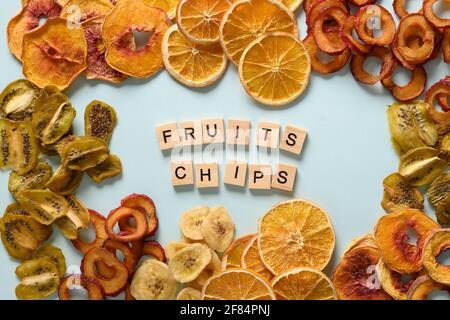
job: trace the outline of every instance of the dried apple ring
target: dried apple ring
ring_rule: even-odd
[[[417,66],[412,72],[410,81],[406,85],[402,86],[397,85],[392,78],[392,74],[383,79],[382,78],[382,83],[385,88],[389,89],[392,94],[397,100],[402,101],[410,101],[415,99],[423,93],[425,89],[427,79],[427,75],[425,69],[421,66]],[[394,60],[394,64],[393,71],[398,67],[398,63]]]
[[[352,32],[354,29],[354,16],[349,16],[344,25],[342,25],[340,32],[340,34],[343,40],[347,45],[347,46],[353,53],[358,54],[366,54],[370,52],[372,48],[373,47],[369,46],[362,42],[354,38]]]
[[[97,17],[103,17],[107,15],[114,7],[110,0],[68,0],[64,6],[60,14],[60,17],[64,18],[71,22],[76,23],[81,23],[90,19]]]
[[[434,291],[441,290],[447,291],[450,298],[450,289],[448,286],[436,282],[428,276],[426,275],[418,278],[416,280],[412,285],[408,293],[408,300],[427,300],[428,296]]]
[[[422,270],[422,254],[426,239],[432,230],[439,228],[439,225],[424,213],[418,210],[413,209],[409,209],[389,214],[380,218],[375,229],[375,238],[382,255],[383,261],[387,264],[390,269],[402,274],[410,274]],[[411,237],[407,234],[413,230],[417,236],[417,240],[416,244],[411,244],[407,242]]]
[[[437,259],[439,255],[448,250],[450,250],[450,229],[440,229],[432,232],[426,241],[423,251],[423,264],[429,275],[434,281],[450,286],[450,269],[448,265],[444,265],[440,263]]]
[[[116,296],[123,291],[128,281],[129,273],[125,265],[121,263],[113,253],[104,248],[94,247],[86,253],[81,263],[81,271],[84,276],[95,279],[101,284],[104,289],[106,296]],[[114,276],[110,279],[106,279],[97,273],[96,264],[97,261],[102,261],[109,267],[114,269]]]
[[[147,220],[147,228],[146,237],[151,236],[155,234],[158,228],[159,223],[154,202],[151,198],[143,194],[132,194],[121,200],[121,207],[128,207],[142,212],[146,214]],[[121,231],[131,231],[135,228],[130,225],[128,219],[120,219],[119,224]]]
[[[11,51],[18,60],[22,60],[22,46],[23,38],[25,34],[39,27],[39,22],[41,18],[53,18],[59,16],[62,7],[54,0],[30,0],[20,13],[11,20],[8,24],[7,30],[8,46]]]
[[[342,39],[339,34],[327,32],[327,34],[324,30],[324,26],[326,21],[330,20],[334,20],[339,26],[339,28],[345,24],[345,22],[348,18],[348,13],[344,10],[336,6],[323,9],[317,16],[313,23],[312,28],[312,32],[316,43],[319,48],[324,52],[333,55],[338,55],[342,53],[347,47],[346,43]]]
[[[162,247],[159,242],[151,240],[152,241],[148,241],[144,242],[142,249],[142,255],[145,256],[150,256],[160,261],[165,263],[167,261],[164,249]]]
[[[384,7],[377,5],[368,5],[361,8],[355,16],[355,29],[358,35],[367,45],[386,46],[390,44],[394,41],[396,30],[395,22],[391,14]],[[373,31],[377,26],[378,22],[382,29],[382,34],[376,37]],[[371,24],[368,20],[379,20]]]
[[[391,75],[393,71],[394,63],[393,55],[389,49],[384,47],[374,47],[368,54],[364,55],[354,55],[351,60],[350,64],[350,68],[353,75],[356,80],[366,84],[372,85],[385,78]],[[383,61],[381,69],[379,75],[374,75],[367,72],[364,68],[364,63],[366,59],[371,56],[377,57]]]
[[[441,18],[436,15],[433,9],[434,4],[439,0],[424,0],[423,5],[423,12],[427,20],[437,28],[445,28],[450,26],[450,19]]]
[[[70,300],[72,299],[70,291],[76,289],[80,286],[86,290],[89,300],[104,300],[104,290],[99,281],[94,279],[88,278],[83,275],[77,274],[73,274],[63,279],[59,287],[58,294],[60,300]]]
[[[75,78],[87,68],[86,58],[87,52],[87,46],[83,30],[75,28],[69,28],[65,19],[57,17],[50,19],[42,26],[24,35],[22,60],[23,64],[23,71],[28,80],[42,88],[52,85],[56,87],[60,90],[67,88]]]
[[[162,69],[163,65],[161,46],[163,37],[170,24],[170,21],[164,11],[150,6],[141,0],[133,1],[120,1],[106,17],[102,27],[102,35],[106,48],[106,62],[113,68],[125,74],[139,78],[147,78]],[[147,32],[151,34],[147,42],[143,48],[135,48],[129,45],[129,39],[134,31]]]
[[[135,256],[128,245],[114,240],[109,239],[105,241],[102,247],[107,249],[115,255],[117,256],[117,250],[120,251],[123,258],[123,263],[127,268],[130,274],[133,273],[138,261],[137,261]],[[97,262],[98,274],[103,275],[102,269],[106,268],[106,272],[111,268],[100,260]]]
[[[108,236],[105,230],[105,223],[106,219],[99,213],[91,209],[88,209],[89,213],[89,219],[94,229],[95,233],[95,238],[92,242],[87,242],[83,241],[80,237],[76,240],[72,240],[72,243],[76,249],[83,253],[85,253],[91,249],[95,247],[101,247],[108,238]]]
[[[393,3],[393,8],[395,12],[398,16],[401,19],[410,14],[411,13],[407,11],[405,7],[405,1],[408,1],[406,0],[394,0]],[[421,8],[419,12],[423,12]]]
[[[450,124],[450,111],[442,112],[437,111],[434,105],[434,99],[441,95],[450,95],[450,77],[446,77],[436,83],[430,87],[426,93],[425,98],[425,102],[428,103],[428,109],[430,114],[434,121],[438,122],[439,124],[448,125]]]
[[[444,62],[446,63],[450,63],[450,28],[446,28],[443,33],[442,36],[441,41],[441,45],[443,54]]]
[[[105,229],[110,238],[117,241],[123,242],[127,242],[142,239],[146,234],[147,230],[147,220],[145,214],[142,212],[131,208],[125,207],[120,207],[112,211],[111,211],[107,218],[105,225]],[[120,231],[119,233],[115,233],[113,229],[116,224],[122,219],[128,219],[130,218],[134,219],[135,224],[135,228],[131,231]]]
[[[323,0],[321,1],[317,1],[313,3],[307,15],[306,19],[306,23],[309,31],[312,27],[316,19],[320,14],[323,10],[329,7],[336,6],[347,12],[348,12],[348,8],[347,4],[343,1],[339,0]]]

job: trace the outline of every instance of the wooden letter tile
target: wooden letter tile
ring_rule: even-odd
[[[224,143],[225,140],[224,121],[223,119],[204,119],[203,121],[202,119],[203,140],[203,144]]]
[[[246,120],[229,119],[227,125],[226,131],[227,135],[227,144],[234,145],[249,145],[250,137],[250,121]]]
[[[275,123],[263,122],[259,122],[258,124],[257,135],[257,146],[261,147],[272,148],[277,148],[279,144],[280,129],[280,125]]]
[[[185,121],[180,123],[180,126],[179,133],[181,140],[181,144],[185,146],[196,145],[200,145],[203,143],[202,134],[202,126],[200,121]]]
[[[219,180],[218,163],[203,163],[195,165],[196,171],[196,184],[197,188],[213,188],[219,186]]]
[[[177,128],[177,124],[175,123],[169,123],[171,124],[167,124],[161,125],[156,127],[156,132],[157,138],[159,142],[160,148],[162,151],[167,150],[169,150],[179,145],[180,144],[180,140]]]
[[[172,184],[173,186],[194,185],[193,168],[192,161],[173,161],[171,162]]]
[[[267,164],[249,164],[249,189],[258,190],[267,190],[271,189],[271,166]]]
[[[287,125],[284,130],[283,137],[280,144],[280,149],[298,155],[300,155],[305,141],[307,136],[307,130],[299,128],[291,125]]]
[[[271,183],[272,188],[285,191],[292,192],[294,186],[296,175],[297,168],[294,166],[279,163],[276,166],[275,172],[272,178],[272,185]]]
[[[244,187],[246,183],[247,171],[247,164],[246,162],[234,161],[228,161],[226,164],[224,180],[224,183],[227,184],[237,186]]]

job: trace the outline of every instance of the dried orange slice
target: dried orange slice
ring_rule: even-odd
[[[87,52],[87,44],[85,39],[83,29],[69,28],[65,19],[57,17],[49,20],[42,26],[26,34],[23,40],[23,52],[22,57],[23,67],[23,71],[28,80],[40,87],[53,86],[60,90],[67,88],[74,79],[87,68],[86,58]]]
[[[125,74],[139,78],[147,78],[162,69],[163,65],[161,49],[161,45],[164,34],[170,25],[170,21],[163,10],[151,6],[142,0],[136,0],[132,1],[119,1],[112,11],[106,17],[102,29],[102,35],[106,48],[106,62],[113,68]],[[149,38],[145,45],[141,48],[135,46],[133,31],[149,33]]]
[[[238,65],[242,54],[247,46],[257,38],[271,32],[286,32],[298,37],[298,28],[296,20],[294,16],[281,2],[274,0],[241,0],[234,3],[225,14],[220,25],[220,41],[228,57],[234,64]]]
[[[154,7],[164,10],[170,19],[174,19],[176,14],[176,10],[179,3],[179,0],[145,0],[145,2]]]
[[[241,57],[239,68],[239,73],[240,79],[247,93],[258,102],[272,106],[281,106],[291,102],[302,94],[306,88],[308,83],[311,69],[311,65],[309,56],[302,42],[298,39],[290,34],[277,32],[268,34],[253,41],[245,50]]]
[[[219,29],[220,23],[224,15],[230,6],[229,2],[226,0],[181,0],[178,6],[176,17],[177,23],[181,31],[187,38],[193,42],[201,44],[210,44],[219,42]]]
[[[260,257],[257,239],[257,235],[255,235],[249,242],[242,252],[241,263],[241,267],[254,272],[261,276],[263,279],[270,283],[274,276],[265,266]]]
[[[334,288],[329,278],[321,272],[310,268],[299,268],[287,272],[280,275],[275,278],[272,283],[272,287],[278,301],[279,300],[336,300],[337,296]]]
[[[335,234],[329,218],[325,211],[316,205],[308,201],[299,199],[295,199],[278,204],[262,217],[259,224],[258,237],[261,258],[263,262],[270,271],[276,275],[278,275],[296,268],[307,267],[321,270],[328,264],[335,246]]]
[[[221,272],[207,280],[203,287],[202,294],[202,300],[276,300],[272,289],[260,276],[250,271],[242,269],[230,269]]]
[[[189,87],[205,87],[214,83],[223,75],[226,69],[228,60],[219,44],[203,45],[195,44],[184,36],[180,31],[177,25],[172,25],[165,34],[162,43],[162,51],[164,64],[169,73],[179,82]]]
[[[234,268],[241,268],[241,258],[243,250],[251,239],[257,235],[253,234],[249,234],[251,235],[246,235],[236,239],[224,253],[222,259],[222,270]]]

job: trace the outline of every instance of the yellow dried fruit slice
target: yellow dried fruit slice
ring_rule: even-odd
[[[191,245],[177,252],[169,261],[169,266],[172,273],[174,277],[178,282],[182,283],[186,283],[195,280],[209,264],[212,258],[211,250],[205,245],[201,244],[191,244]]]
[[[408,292],[408,300],[427,300],[430,294],[435,291],[447,291],[450,298],[450,290],[448,286],[436,282],[428,276],[424,275],[416,279]]]
[[[52,174],[52,167],[48,163],[44,162],[39,162],[34,169],[27,173],[23,175],[18,175],[16,172],[12,171],[9,176],[8,185],[8,190],[14,197],[19,191],[27,189],[43,189],[50,178]]]
[[[186,211],[181,214],[179,223],[180,229],[184,237],[188,239],[196,241],[203,240],[203,236],[201,232],[201,227],[205,219],[209,213],[209,209],[206,205],[201,207],[196,207]]]
[[[202,292],[202,300],[275,300],[275,296],[269,284],[264,281],[260,276],[250,271],[242,269],[230,269],[221,272],[208,280],[203,287]]]
[[[254,234],[250,234],[241,237],[235,240],[224,253],[222,259],[222,270],[234,268],[241,268],[241,261],[242,253],[244,249],[251,239],[252,240],[256,235]]]
[[[178,294],[176,298],[176,300],[201,300],[201,291],[200,291],[196,289],[187,287],[187,288],[182,289]]]
[[[197,286],[201,289],[208,279],[217,274],[221,271],[221,263],[220,259],[217,254],[214,250],[211,250],[211,261],[194,281],[195,283],[194,287]],[[193,282],[189,284],[193,285]]]
[[[162,45],[163,59],[166,68],[173,78],[185,85],[189,87],[205,87],[211,85],[221,78],[226,70],[228,61],[219,44],[205,45],[199,45],[194,43],[185,37],[180,31],[177,25],[173,25],[165,34]]]
[[[328,277],[323,273],[314,269],[308,268],[298,268],[279,275],[272,282],[272,287],[278,301],[279,300],[337,300],[337,296],[332,283]]]
[[[161,9],[166,12],[166,13],[170,19],[174,19],[176,15],[176,11],[179,1],[180,0],[143,0],[151,6],[154,7]]]
[[[248,270],[252,271],[256,273],[269,283],[271,282],[274,276],[266,267],[262,261],[260,257],[257,238],[256,234],[248,243],[242,252],[241,263],[241,267]]]
[[[80,171],[72,170],[62,165],[61,165],[47,183],[46,186],[49,190],[62,195],[69,195],[75,193],[82,181],[84,173]]]
[[[450,249],[450,229],[440,229],[432,232],[429,236],[427,240],[423,250],[423,264],[428,273],[431,278],[437,282],[450,286],[450,269],[448,265],[442,264],[438,261],[438,257],[444,252]]]
[[[295,17],[281,2],[274,0],[241,0],[234,3],[225,14],[220,25],[220,41],[228,58],[236,65],[238,65],[242,54],[249,44],[259,37],[272,32],[286,32],[298,38],[298,29]]]
[[[362,236],[353,239],[344,251],[341,258],[348,253],[354,249],[360,247],[372,247],[377,249],[378,250],[374,235],[369,233]]]
[[[40,94],[40,89],[27,80],[21,79],[13,82],[6,86],[0,94],[0,112],[3,117],[11,120],[18,121],[30,120],[35,106]]]
[[[436,215],[438,223],[442,225],[450,225],[450,193],[449,193],[446,198],[441,201],[436,208]]]
[[[77,171],[84,171],[88,169],[93,168],[100,164],[108,158],[110,153],[109,149],[104,140],[88,136],[82,137],[72,141],[63,146],[60,153],[62,162],[62,166],[66,167],[69,169]]]
[[[175,254],[179,251],[189,246],[191,244],[184,242],[170,241],[167,245],[165,249],[165,253],[168,260],[172,259]]]
[[[286,33],[280,33],[276,32],[263,36],[250,43],[243,53],[239,65],[239,74],[241,82],[248,94],[257,101],[263,104],[271,106],[280,106],[288,104],[300,96],[304,91],[308,85],[311,68],[310,58],[302,42],[294,36]]]
[[[397,173],[391,174],[383,180],[383,185],[384,189],[383,198],[381,204],[384,209],[387,213],[410,208],[419,209],[423,209],[423,204],[424,198],[421,192],[416,188],[410,185],[403,176]]]
[[[70,0],[65,3],[60,14],[61,17],[66,19],[71,22],[76,23],[81,23],[92,18],[105,16],[115,7],[110,0]]]
[[[427,191],[428,200],[431,205],[436,208],[438,207],[439,203],[443,201],[450,193],[450,172],[444,172],[435,179],[433,181]]]
[[[22,60],[23,64],[23,71],[28,80],[29,80],[41,88],[52,85],[56,87],[60,90],[67,88],[77,76],[83,72],[87,67],[86,59],[87,51],[87,44],[85,39],[83,29],[69,28],[65,19],[57,18],[49,19],[44,25],[24,35]]]
[[[303,2],[303,0],[282,0],[282,2],[287,8],[293,12],[294,11],[300,7],[300,6]]]
[[[232,219],[227,210],[223,207],[218,207],[216,208],[211,208],[208,216],[204,220],[201,226],[201,232],[203,236],[205,243],[212,249],[216,251],[221,253],[225,251],[230,245],[233,242],[235,226]]]
[[[335,244],[335,234],[329,218],[326,212],[318,206],[308,201],[299,199],[295,199],[289,201],[283,202],[275,206],[261,218],[259,225],[258,238],[260,253],[263,262],[266,266],[273,274],[278,275],[293,269],[303,267],[313,268],[317,270],[322,270],[329,262],[333,252]]]
[[[230,3],[226,0],[182,0],[178,3],[176,18],[179,29],[192,42],[200,44],[210,44],[219,42],[219,31],[220,23],[224,15],[230,6]]]
[[[97,183],[100,183],[107,179],[120,175],[122,172],[122,164],[120,159],[117,155],[110,154],[108,158],[104,161],[96,166],[87,170],[88,174],[93,181]]]

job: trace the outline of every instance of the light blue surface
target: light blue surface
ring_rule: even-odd
[[[121,198],[133,192],[147,194],[155,200],[161,224],[157,238],[163,244],[180,238],[178,223],[180,212],[198,205],[223,205],[228,208],[236,223],[238,235],[255,232],[259,218],[275,203],[295,197],[305,198],[317,203],[328,212],[336,231],[337,243],[333,261],[327,269],[329,274],[348,242],[355,237],[373,230],[373,226],[383,211],[379,204],[382,196],[382,179],[397,168],[398,158],[391,147],[385,112],[387,106],[394,101],[391,95],[379,85],[370,87],[359,84],[353,78],[347,67],[337,74],[330,76],[312,75],[309,87],[302,97],[289,107],[282,110],[271,110],[255,103],[246,94],[240,83],[235,66],[229,66],[225,76],[217,85],[205,90],[192,90],[179,84],[165,71],[146,81],[132,79],[119,86],[78,79],[67,92],[78,113],[74,126],[75,134],[83,134],[83,109],[92,99],[102,100],[114,106],[117,112],[119,121],[111,143],[111,150],[120,156],[123,164],[123,176],[100,185],[94,184],[87,176],[83,181],[77,195],[87,206],[105,214],[118,205]],[[197,189],[177,193],[170,184],[170,158],[160,152],[154,132],[155,125],[172,121],[193,120],[209,117],[242,118],[251,120],[254,127],[260,119],[278,122],[283,126],[289,123],[309,129],[308,139],[300,160],[282,153],[281,161],[296,164],[299,169],[294,193],[290,195],[277,192],[253,193],[247,189],[239,191],[225,187],[221,182],[218,192],[201,192]],[[0,89],[22,76],[21,66],[10,54],[6,44],[6,27],[9,20],[20,8],[20,0],[2,1],[0,15]],[[2,245],[0,251],[0,299],[13,299],[17,282],[14,272],[17,262],[9,258]],[[69,265],[78,266],[81,256],[56,229],[50,241],[63,249]],[[449,74],[448,65],[435,61],[426,65],[429,85]],[[7,189],[8,172],[1,172],[0,177],[0,211],[13,200]],[[304,17],[302,13],[299,19],[301,36],[305,35]],[[391,1],[380,1],[389,10]],[[224,165],[219,167],[223,175]]]

